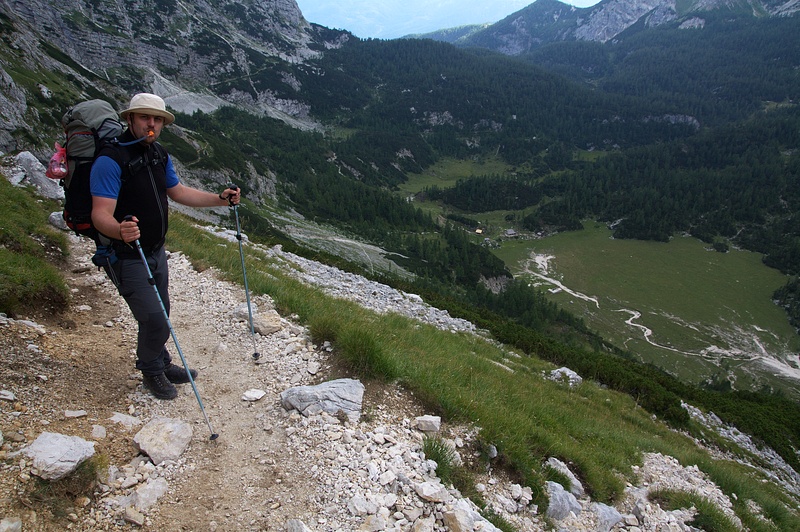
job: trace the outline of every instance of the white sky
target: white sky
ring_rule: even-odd
[[[517,11],[531,4],[535,0],[296,0],[306,20],[330,28],[348,30],[358,37],[365,38],[391,39],[414,33],[423,33],[470,24],[496,22]],[[596,4],[600,0],[561,0],[565,3],[579,7],[586,7]]]

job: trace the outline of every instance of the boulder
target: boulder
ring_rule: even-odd
[[[351,422],[357,422],[360,418],[363,399],[364,387],[361,382],[351,379],[340,379],[314,386],[301,386],[288,389],[280,393],[282,406],[287,410],[297,410],[305,416],[309,416],[323,412],[334,415],[344,413]]]
[[[14,454],[22,453],[32,458],[34,471],[36,475],[46,480],[58,480],[74,472],[81,463],[95,455],[94,442],[90,442],[76,436],[68,436],[56,433],[44,432],[29,446]]]
[[[187,448],[191,440],[193,433],[191,426],[187,423],[181,420],[157,417],[144,426],[134,437],[134,442],[139,450],[148,455],[154,464],[158,465],[167,460],[177,460]]]

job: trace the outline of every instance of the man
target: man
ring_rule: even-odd
[[[119,114],[129,127],[119,140],[119,145],[108,145],[101,150],[91,170],[92,222],[99,232],[112,240],[113,253],[104,264],[104,269],[130,308],[139,325],[136,368],[142,372],[144,385],[156,398],[169,400],[178,396],[174,383],[185,383],[190,381],[185,369],[172,363],[165,345],[170,335],[169,326],[138,252],[132,244],[135,240],[139,240],[165,308],[169,313],[168,270],[164,244],[168,226],[168,198],[191,207],[225,206],[239,203],[240,195],[238,190],[227,188],[218,195],[183,185],[179,180],[169,155],[157,141],[164,127],[174,122],[174,115],[167,111],[163,99],[153,94],[142,93],[134,95],[128,108]],[[198,373],[191,370],[192,378]]]

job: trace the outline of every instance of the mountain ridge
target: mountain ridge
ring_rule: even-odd
[[[709,12],[726,10],[733,15],[758,17],[793,16],[800,10],[800,0],[697,0],[681,5],[676,0],[605,0],[591,7],[579,8],[554,0],[538,0],[528,6],[485,28],[466,34],[451,42],[459,46],[487,48],[508,55],[520,55],[549,43],[569,41],[587,41],[604,43],[616,38],[639,23],[644,28],[654,28],[671,23],[677,23],[686,28],[695,28],[704,26],[703,16]],[[440,31],[426,34],[417,37],[445,40],[441,35],[449,30]]]

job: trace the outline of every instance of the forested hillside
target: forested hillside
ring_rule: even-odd
[[[800,52],[797,17],[780,17],[765,19],[734,18],[723,12],[705,14],[704,28],[680,29],[677,22],[647,31],[637,31],[633,28],[616,40],[605,44],[585,41],[557,43],[541,47],[521,57],[534,64],[597,88],[604,93],[631,97],[650,106],[667,106],[677,113],[692,116],[705,128],[747,118],[750,114],[762,110],[767,102],[783,103],[797,102],[800,97],[797,68],[800,63]]]
[[[508,273],[485,250],[466,241],[454,248],[470,249],[468,262],[451,248],[454,239],[410,236],[437,228],[435,219],[392,193],[410,172],[418,172],[442,158],[499,157],[512,168],[506,175],[465,179],[449,190],[427,189],[425,199],[444,203],[468,216],[501,209],[526,213],[517,228],[533,232],[580,229],[580,219],[595,218],[613,225],[616,237],[666,241],[679,232],[688,232],[724,251],[732,244],[763,253],[766,264],[794,276],[800,255],[800,234],[797,229],[799,118],[795,103],[799,95],[800,30],[797,18],[758,20],[711,17],[702,31],[665,26],[604,44],[564,42],[545,46],[521,60],[479,50],[465,50],[429,40],[352,40],[295,72],[314,115],[331,125],[334,135],[308,135],[228,110],[182,119],[189,129],[219,132],[212,144],[231,141],[227,149],[246,152],[232,160],[252,160],[282,177],[281,189],[301,214],[337,223],[407,258],[400,261],[412,271],[457,284]],[[792,315],[795,298],[782,297]]]

